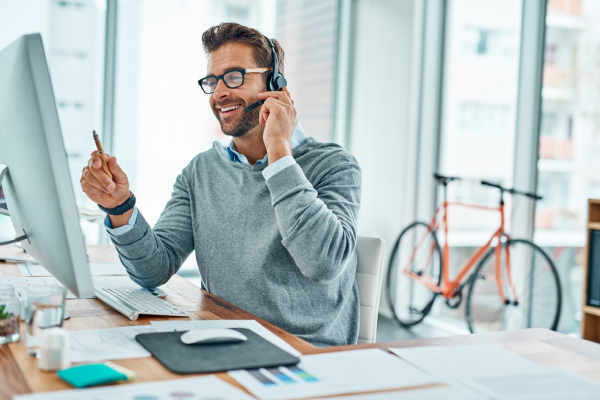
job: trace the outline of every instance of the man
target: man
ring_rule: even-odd
[[[228,148],[216,142],[211,149],[196,156],[177,178],[171,198],[152,230],[139,210],[133,206],[135,197],[129,192],[129,181],[113,156],[107,159],[113,180],[103,171],[100,155],[95,151],[82,173],[81,183],[83,191],[109,214],[105,223],[121,259],[132,280],[144,287],[156,287],[165,283],[174,275],[191,252],[195,250],[203,286],[208,291],[320,347],[356,343],[358,335],[359,302],[356,281],[356,228],[361,194],[361,172],[356,160],[338,145],[323,143],[305,135],[297,119],[289,90],[266,92],[266,78],[274,63],[271,48],[266,38],[257,31],[234,23],[224,23],[206,30],[202,39],[208,58],[208,77],[199,81],[210,95],[209,103],[225,134],[233,138]],[[282,73],[284,54],[281,46],[273,40]],[[245,113],[244,108],[261,100],[266,100],[262,106]],[[233,70],[244,70],[243,74],[226,74]]]

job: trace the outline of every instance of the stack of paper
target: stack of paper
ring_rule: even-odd
[[[106,400],[128,400],[132,399],[147,400],[203,399],[236,400],[253,400],[253,398],[242,391],[214,376],[180,379],[149,383],[119,385],[108,387],[49,392],[45,393],[22,395],[14,396],[14,400],[79,400],[83,399]]]
[[[389,349],[401,358],[443,380],[469,389],[497,400],[512,399],[528,400],[533,399],[586,399],[599,398],[600,384],[560,368],[547,367],[526,359],[499,347],[491,345],[476,345],[474,346],[439,346],[393,349]]]
[[[142,325],[92,330],[74,331],[70,332],[71,342],[71,361],[80,362],[148,357],[152,355],[134,339],[137,334],[147,333],[177,331],[214,328],[245,328],[250,329],[275,345],[292,354],[298,356],[302,354],[254,320],[215,320],[213,321],[152,321],[150,325]]]
[[[366,394],[323,398],[313,400],[335,400],[339,399],[350,400],[488,400],[488,398],[456,387],[436,387],[438,388],[422,389],[408,390],[377,393],[370,393]]]
[[[253,394],[263,400],[278,400],[304,398],[341,394],[366,392],[402,388],[415,387],[441,382],[396,357],[378,349],[366,349],[305,356],[301,358],[301,362],[296,366],[232,371],[228,373]]]
[[[144,333],[153,333],[159,331],[150,325],[141,325],[139,326],[132,326],[102,329],[93,330],[75,331],[69,332],[70,340],[70,357],[72,362],[83,362],[107,360],[112,360],[147,357],[152,355],[135,340],[136,335]]]

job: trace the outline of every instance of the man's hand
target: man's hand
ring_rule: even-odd
[[[258,98],[266,102],[261,106],[259,123],[265,124],[263,138],[268,156],[269,164],[272,164],[281,158],[292,154],[291,145],[291,138],[297,122],[297,113],[287,87],[283,87],[283,91],[258,93]]]
[[[101,156],[97,150],[92,153],[87,166],[83,168],[80,182],[83,192],[94,202],[106,208],[113,208],[122,204],[130,197],[129,184],[127,176],[118,165],[115,157],[111,157],[107,154],[102,155],[106,157],[109,169],[113,176],[112,181],[108,176],[103,169]]]

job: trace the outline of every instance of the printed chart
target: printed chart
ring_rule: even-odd
[[[263,400],[280,400],[365,392],[391,389],[415,387],[440,382],[440,380],[432,377],[407,363],[397,357],[378,349],[367,349],[351,351],[303,356],[299,364],[295,366],[229,371],[229,374],[253,394]]]
[[[318,379],[309,373],[295,366],[288,366],[290,367],[267,368],[251,369],[245,370],[259,382],[268,387],[280,384],[287,385],[301,383],[307,383],[318,382]]]

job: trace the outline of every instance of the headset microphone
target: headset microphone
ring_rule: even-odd
[[[278,71],[278,61],[276,52],[274,46],[272,42],[269,38],[265,36],[265,38],[268,42],[271,47],[274,65],[273,70],[267,77],[267,89],[270,91],[281,91],[283,87],[287,86],[287,81],[283,75]],[[249,106],[245,107],[244,110],[246,112],[250,111],[264,104],[265,100],[261,100],[255,103],[254,103]]]
[[[249,106],[245,107],[244,110],[246,112],[253,110],[253,109],[258,107],[264,104],[265,100],[261,100],[259,101],[254,103]]]

